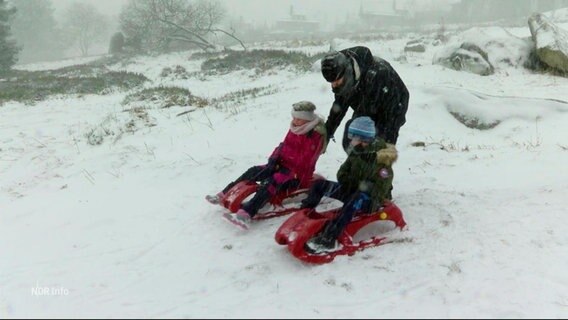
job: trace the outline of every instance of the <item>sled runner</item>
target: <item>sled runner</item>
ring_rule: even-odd
[[[340,235],[338,239],[339,245],[334,251],[318,254],[310,254],[305,249],[305,243],[321,231],[328,220],[332,219],[340,212],[340,208],[322,212],[317,212],[312,209],[302,209],[296,212],[285,221],[277,231],[275,235],[276,242],[282,245],[286,245],[290,253],[297,258],[305,262],[317,264],[330,263],[337,255],[352,255],[367,248],[388,243],[387,237],[374,236],[369,239],[357,242],[353,242],[353,237],[360,229],[369,224],[376,221],[392,221],[401,230],[407,225],[400,210],[394,203],[390,202],[383,207],[372,213],[361,213],[357,214]]]
[[[298,210],[300,203],[297,198],[305,197],[314,181],[322,179],[324,178],[318,174],[314,174],[311,180],[306,184],[293,189],[281,192],[277,194],[269,200],[269,203],[254,216],[253,220],[258,220],[271,218],[285,215]],[[250,196],[257,191],[259,184],[253,181],[242,181],[231,188],[220,200],[220,205],[235,213],[241,208],[241,204]]]

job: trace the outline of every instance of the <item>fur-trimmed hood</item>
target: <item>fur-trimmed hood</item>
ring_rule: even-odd
[[[386,148],[380,150],[376,152],[377,162],[385,165],[390,166],[398,159],[398,153],[395,145],[394,144],[386,143]]]

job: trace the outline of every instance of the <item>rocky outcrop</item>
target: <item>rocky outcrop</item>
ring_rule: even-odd
[[[536,47],[536,55],[541,62],[552,68],[564,73],[568,73],[568,31],[562,29],[557,26],[544,15],[538,13],[532,15],[528,20],[528,22],[531,34]]]
[[[484,76],[494,74],[494,68],[488,59],[487,53],[474,44],[465,42],[458,48],[450,52],[446,51],[446,53],[435,57],[433,63],[442,65],[446,67],[459,71],[466,71]]]
[[[405,47],[404,50],[406,52],[417,52],[422,53],[426,51],[426,48],[422,39],[417,39],[419,40],[413,40],[408,42]]]

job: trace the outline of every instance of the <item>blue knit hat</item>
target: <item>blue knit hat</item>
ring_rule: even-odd
[[[359,117],[353,120],[350,125],[348,129],[348,138],[353,140],[353,137],[357,137],[364,141],[371,141],[375,139],[376,134],[375,123],[371,118],[367,116],[362,116],[364,117]]]

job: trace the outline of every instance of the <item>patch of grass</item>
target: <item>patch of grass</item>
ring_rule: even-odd
[[[249,99],[253,99],[258,97],[272,94],[278,91],[270,86],[265,87],[258,87],[249,89],[245,89],[228,93],[219,98],[212,99],[212,104],[214,105],[221,102],[232,102],[239,103]]]
[[[416,147],[421,147],[425,148],[429,146],[434,145],[438,146],[440,150],[451,152],[456,151],[466,152],[470,151],[470,147],[468,146],[460,147],[459,144],[455,143],[447,143],[443,141],[437,142],[429,142],[417,141],[412,143],[411,142],[411,146]]]
[[[468,152],[474,150],[495,150],[495,146],[485,145],[468,146],[470,145],[460,146],[459,142],[448,142],[443,139],[441,141],[435,142],[416,141],[411,143],[411,147],[419,147],[426,148],[430,146],[437,146],[441,150],[449,152]]]
[[[416,141],[412,143],[411,142],[411,146],[416,147],[425,147],[426,145],[426,143],[422,141]]]
[[[483,122],[479,119],[470,117],[456,112],[450,112],[451,115],[457,120],[464,125],[469,128],[481,130],[487,130],[495,128],[495,127],[501,123],[497,120],[493,122],[487,123]]]
[[[135,62],[135,58],[140,55],[133,53],[121,53],[119,54],[107,55],[96,60],[89,62],[88,65],[95,67],[104,67],[112,65],[121,65],[123,66],[131,64]]]
[[[153,107],[160,108],[168,108],[174,106],[186,107],[191,106],[201,108],[209,105],[209,102],[205,99],[194,95],[187,89],[179,87],[168,86],[168,87],[161,86],[159,87],[149,88],[127,95],[122,102],[123,105],[134,107],[142,107],[149,108]]]
[[[286,47],[289,48],[298,48],[310,46],[323,46],[328,44],[328,40],[309,40],[295,39],[286,42]]]
[[[177,65],[173,68],[167,67],[163,68],[160,77],[169,77],[177,79],[189,79],[190,75],[184,67],[179,65]]]
[[[228,93],[220,97],[211,100],[211,105],[217,108],[230,110],[233,113],[238,113],[239,108],[249,100],[257,98],[263,96],[270,95],[276,93],[278,90],[270,86],[260,87],[246,89]]]
[[[309,55],[299,52],[288,52],[281,50],[254,50],[250,51],[230,51],[225,57],[209,59],[202,63],[201,71],[216,74],[225,74],[233,71],[244,70],[254,70],[258,73],[267,71],[271,69],[278,68],[292,67],[299,72],[305,72],[310,70],[313,63],[324,55],[324,53],[313,55]]]
[[[13,71],[4,81],[0,81],[0,104],[9,101],[17,101],[29,104],[44,100],[53,95],[86,94],[107,94],[115,90],[125,90],[133,88],[142,84],[148,80],[144,75],[120,71],[106,71],[104,68],[86,65],[80,65],[54,70],[28,72],[30,71]]]
[[[132,108],[123,112],[125,113],[117,114],[113,113],[108,115],[100,124],[88,128],[84,135],[86,139],[87,144],[94,146],[101,145],[105,141],[112,139],[112,143],[116,143],[125,134],[133,134],[138,130],[142,128],[152,127],[157,125],[156,120],[148,114],[147,110],[143,108]]]
[[[192,54],[189,58],[189,60],[193,60],[206,59],[218,58],[223,55],[225,55],[231,52],[235,52],[233,50],[227,49],[228,50],[208,52],[210,51],[204,52],[196,52]]]

